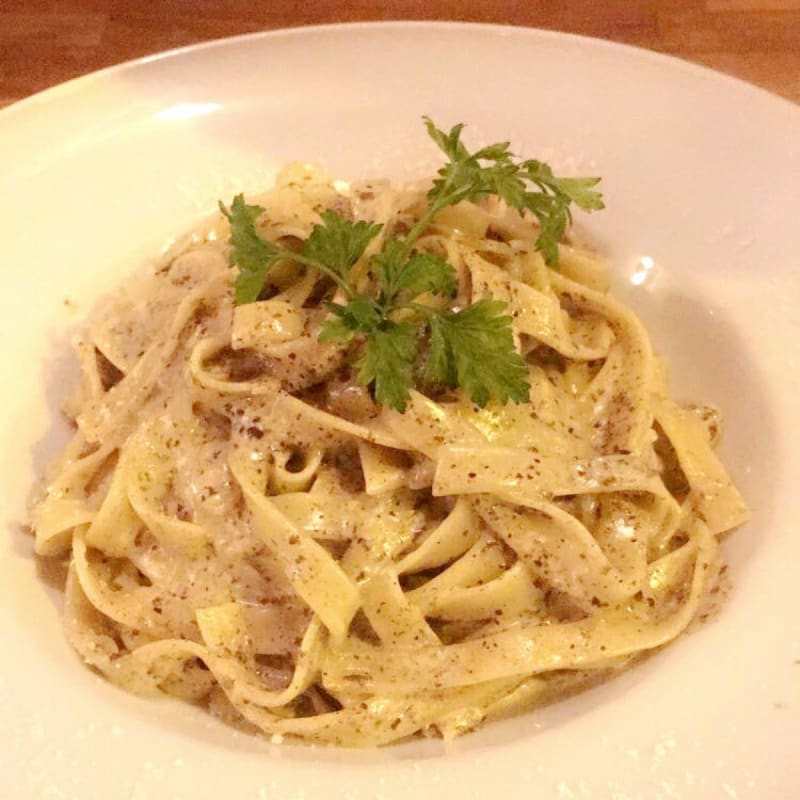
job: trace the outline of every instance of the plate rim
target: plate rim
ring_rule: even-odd
[[[327,33],[342,34],[394,29],[407,31],[417,29],[459,32],[480,31],[498,35],[558,40],[604,49],[621,51],[629,56],[643,57],[662,66],[676,68],[706,80],[713,79],[726,81],[732,88],[757,93],[762,100],[774,103],[777,110],[800,116],[800,104],[744,79],[673,54],[634,44],[562,30],[510,24],[447,20],[427,20],[399,19],[301,25],[253,31],[196,42],[135,57],[75,76],[15,101],[0,109],[0,121],[5,122],[8,116],[26,112],[30,107],[56,100],[73,90],[128,70],[190,54],[260,40],[308,36]]]

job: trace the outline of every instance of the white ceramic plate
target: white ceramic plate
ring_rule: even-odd
[[[787,798],[800,792],[800,644],[799,603],[800,297],[797,231],[800,214],[800,111],[793,105],[729,78],[648,52],[571,36],[518,29],[455,25],[396,24],[307,29],[244,37],[154,57],[65,84],[0,112],[0,200],[2,331],[2,483],[10,532],[3,537],[0,564],[0,794],[3,798],[158,799],[423,798],[543,797],[609,799]],[[63,641],[55,593],[37,573],[29,539],[18,530],[28,487],[60,439],[56,408],[75,369],[68,357],[69,331],[94,298],[225,197],[266,186],[277,167],[293,158],[319,162],[340,176],[418,176],[438,161],[418,119],[425,112],[443,125],[465,120],[473,143],[510,138],[518,151],[551,159],[570,171],[602,174],[608,210],[580,223],[587,236],[614,261],[617,289],[645,318],[658,348],[670,357],[680,394],[717,401],[728,422],[723,455],[756,515],[726,546],[734,586],[718,618],[616,681],[556,706],[480,730],[445,753],[437,742],[364,753],[281,747],[233,733],[197,710],[127,696],[84,670]]]

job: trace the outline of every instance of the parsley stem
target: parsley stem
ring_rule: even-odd
[[[426,211],[413,226],[404,239],[399,258],[401,262],[407,259],[417,241],[440,211],[452,203],[456,198],[460,198],[463,192],[447,194],[454,181],[454,174],[450,174],[443,185],[442,185],[437,198],[431,203]]]
[[[434,203],[428,209],[413,226],[403,241],[403,245],[399,257],[400,262],[407,260],[416,242],[432,221],[435,216],[444,206],[439,207],[438,203]]]
[[[429,319],[435,316],[439,316],[443,313],[438,309],[429,305],[413,302],[408,302],[395,306],[393,310],[409,309],[417,312]]]
[[[346,294],[349,300],[355,296],[355,292],[347,280],[340,275],[335,271],[320,262],[302,255],[279,247],[280,257],[312,268],[320,272],[333,280]]]

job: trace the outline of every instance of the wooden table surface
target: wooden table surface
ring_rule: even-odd
[[[317,23],[401,19],[439,19],[501,23],[561,30],[628,43],[675,55],[737,76],[800,103],[800,0],[548,0],[298,0],[4,0],[0,5],[0,105],[5,105],[56,83],[121,61],[175,47],[247,32]]]

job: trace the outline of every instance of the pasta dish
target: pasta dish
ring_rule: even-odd
[[[610,295],[606,264],[562,238],[550,249],[558,268],[551,268],[542,241],[543,222],[489,190],[447,203],[419,225],[430,205],[430,182],[397,187],[380,181],[349,186],[294,164],[255,205],[226,207],[97,306],[76,343],[83,379],[66,409],[76,428],[30,512],[37,553],[68,562],[64,616],[68,640],[87,664],[121,687],[142,695],[168,694],[204,707],[233,725],[281,739],[349,746],[382,745],[420,733],[451,738],[487,721],[546,702],[606,677],[678,636],[696,616],[719,571],[719,535],[746,519],[746,506],[713,451],[721,421],[711,406],[677,404],[668,391],[666,371],[635,314]],[[517,360],[500,376],[501,355],[467,361],[453,330],[481,348],[490,328],[469,328],[465,310],[502,303],[507,316],[494,316]],[[446,264],[453,285],[401,282],[376,289],[376,264],[412,231],[417,238],[402,256],[413,269]],[[337,273],[323,274],[308,265],[324,261],[317,239],[337,226],[364,239]],[[355,301],[368,295],[380,314],[399,285],[410,299],[377,322],[364,322]],[[268,266],[255,289],[231,282],[246,273],[258,248]],[[387,371],[394,358],[404,371],[402,385]],[[498,389],[478,383],[493,369]],[[236,233],[246,208],[253,226]],[[421,371],[436,369],[443,378],[427,381]]]

